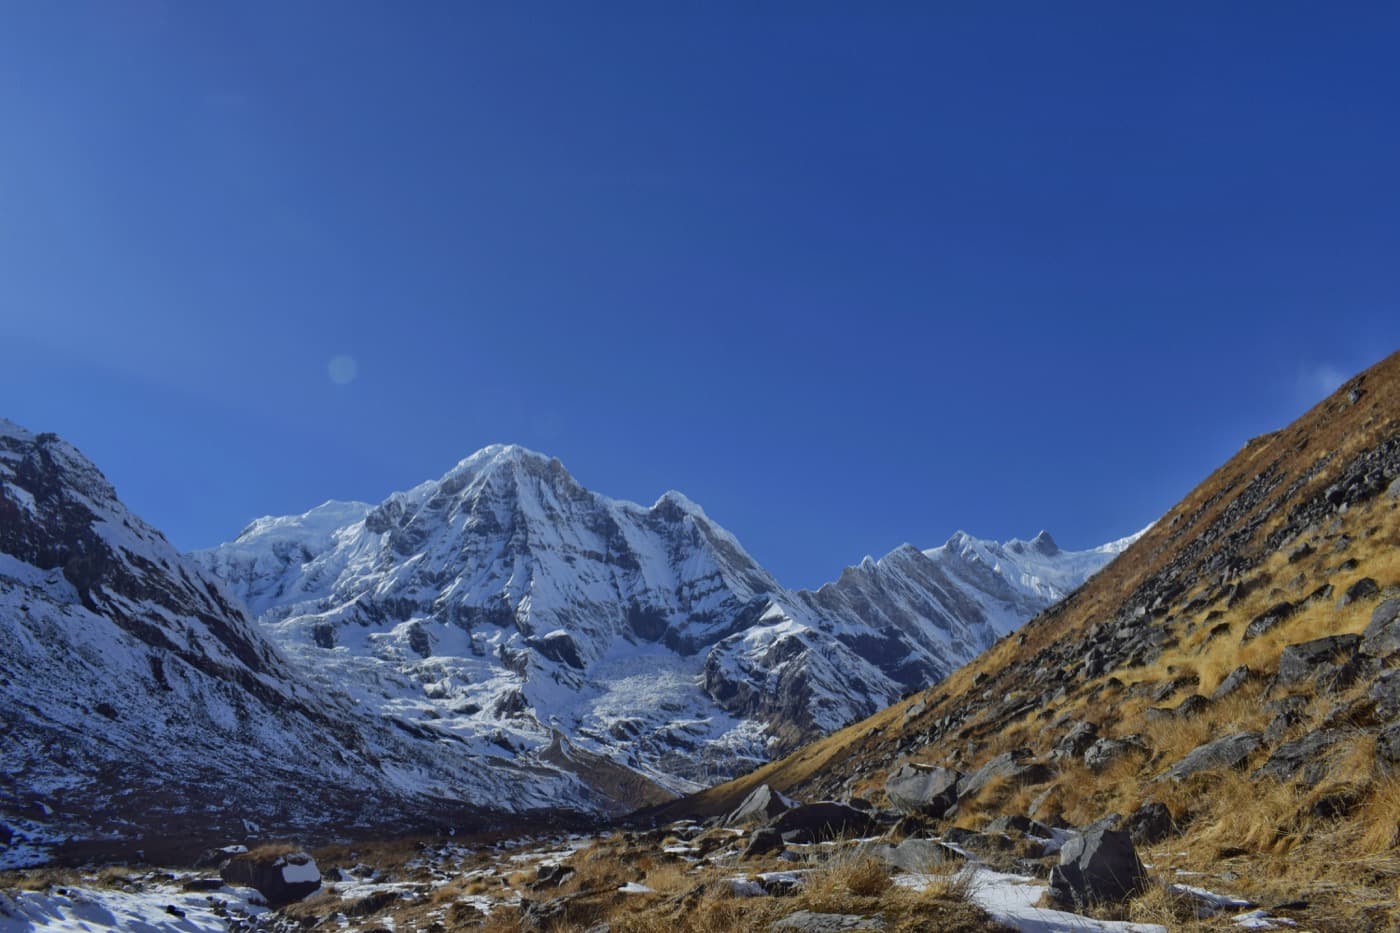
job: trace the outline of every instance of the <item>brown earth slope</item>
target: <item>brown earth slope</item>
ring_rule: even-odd
[[[860,796],[884,805],[886,777],[908,762],[941,764],[967,773],[996,760],[979,790],[964,794],[942,823],[978,829],[994,815],[1019,814],[1075,826],[1156,803],[1169,810],[1173,834],[1143,855],[1160,872],[1193,871],[1226,878],[1261,901],[1302,900],[1345,928],[1390,928],[1400,876],[1400,651],[1400,600],[1400,508],[1400,359],[1398,352],[1353,379],[1286,429],[1254,439],[1171,510],[1138,542],[1068,599],[1034,619],[946,681],[753,773],[662,809],[659,818],[722,814],[762,783],[805,798]],[[1227,736],[1229,741],[1181,763],[1198,746]]]

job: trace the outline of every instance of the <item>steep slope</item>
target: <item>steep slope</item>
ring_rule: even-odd
[[[1400,834],[1400,567],[1400,353],[1355,378],[1286,429],[1252,440],[1086,585],[941,683],[742,778],[667,807],[658,816],[721,814],[760,783],[803,797],[858,795],[884,802],[886,780],[907,763],[947,766],[965,774],[956,809],[929,824],[981,828],[992,816],[1021,815],[1082,826],[1110,814],[1165,813],[1167,837],[1143,856],[1158,872],[1191,871],[1226,879],[1255,901],[1310,900],[1317,912],[1301,914],[1318,929],[1382,928],[1394,922],[1395,848]]]
[[[33,857],[37,848],[62,841],[72,852],[104,841],[151,845],[162,836],[188,846],[248,833],[248,827],[322,827],[327,833],[433,819],[479,823],[486,807],[471,807],[472,801],[518,810],[589,797],[576,778],[546,763],[519,764],[496,748],[496,757],[429,725],[362,715],[348,696],[334,689],[313,691],[216,580],[173,549],[158,532],[125,509],[102,474],[71,445],[0,420],[0,726],[5,780],[0,783],[0,842],[7,862]]]
[[[192,555],[245,599],[283,648],[325,684],[350,688],[367,709],[431,720],[456,734],[541,753],[565,740],[576,753],[603,756],[680,792],[741,772],[780,751],[883,707],[911,688],[937,680],[1100,566],[1116,546],[1080,553],[1059,552],[1047,537],[1001,545],[964,536],[926,554],[906,548],[847,572],[840,581],[813,593],[787,591],[694,503],[672,491],[649,507],[607,498],[580,486],[558,461],[515,446],[496,445],[468,457],[442,477],[373,505],[328,503],[302,516],[258,519],[230,544]]]

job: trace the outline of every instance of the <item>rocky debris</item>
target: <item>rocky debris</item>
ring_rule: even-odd
[[[1339,607],[1344,607],[1353,603],[1374,598],[1380,594],[1380,587],[1374,579],[1369,577],[1362,577],[1347,588],[1339,602]]]
[[[870,918],[855,915],[828,913],[819,913],[804,910],[793,913],[769,926],[769,930],[777,931],[801,931],[801,933],[838,933],[849,930],[880,930],[885,928],[884,922],[878,917]]]
[[[1266,762],[1251,775],[1255,780],[1266,777],[1281,781],[1287,781],[1302,772],[1302,783],[1310,786],[1319,783],[1326,774],[1325,752],[1347,736],[1339,730],[1317,730],[1295,741],[1284,744],[1275,749]]]
[[[1141,806],[1128,817],[1124,828],[1136,845],[1152,845],[1169,837],[1175,832],[1176,826],[1170,810],[1161,802],[1149,801]]]
[[[298,851],[274,853],[256,852],[235,854],[220,870],[220,876],[226,883],[243,885],[254,888],[265,898],[270,906],[279,907],[302,899],[321,888],[321,876],[313,859],[307,853]]]
[[[1211,700],[1220,700],[1232,694],[1244,686],[1256,677],[1255,673],[1247,666],[1239,666],[1223,679],[1211,695]]]
[[[828,801],[797,806],[786,811],[769,825],[787,839],[790,833],[806,834],[816,842],[840,837],[866,836],[876,828],[876,822],[869,814],[841,803]]]
[[[1033,753],[1028,749],[1017,749],[997,755],[958,783],[958,799],[972,797],[994,781],[1001,780],[1013,786],[1025,786],[1043,783],[1052,779],[1055,773],[1054,769],[1042,763],[1033,760]]]
[[[1060,863],[1051,870],[1049,892],[1051,899],[1061,904],[1081,910],[1097,905],[1120,902],[1143,890],[1147,884],[1146,872],[1136,853],[1131,837],[1126,832],[1096,827],[1070,839],[1060,850]]]
[[[1205,743],[1199,746],[1158,776],[1157,780],[1167,779],[1181,780],[1203,771],[1242,767],[1250,755],[1262,745],[1262,734],[1255,732],[1241,732]]]
[[[1384,660],[1388,659],[1400,652],[1400,598],[1383,601],[1372,613],[1371,619],[1362,636],[1361,651],[1368,656]]]
[[[966,776],[961,772],[948,768],[906,763],[888,777],[885,784],[885,791],[891,805],[902,814],[920,814],[936,818],[943,816],[958,800],[958,784]]]
[[[762,827],[752,833],[742,854],[742,858],[749,859],[776,852],[782,851],[784,847],[783,835],[778,829],[771,827]]]
[[[1287,646],[1280,655],[1278,672],[1275,681],[1276,685],[1284,687],[1297,686],[1327,677],[1330,683],[1336,683],[1350,674],[1350,680],[1355,678],[1354,662],[1361,640],[1361,636],[1344,634],[1323,637],[1306,642]]]
[[[753,822],[764,823],[769,822],[781,814],[797,805],[795,801],[772,789],[766,783],[755,788],[725,820],[724,826],[737,826]]]

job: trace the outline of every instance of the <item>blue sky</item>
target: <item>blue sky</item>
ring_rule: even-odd
[[[185,548],[216,544],[258,514],[301,511],[329,497],[373,500],[441,473],[482,444],[512,440],[556,455],[591,489],[646,502],[674,487],[700,502],[788,585],[816,585],[852,562],[908,541],[932,547],[958,528],[999,539],[1049,528],[1063,546],[1086,547],[1133,531],[1163,512],[1250,436],[1285,425],[1344,377],[1400,347],[1400,8],[1393,4],[804,4],[136,3],[10,4],[0,29],[0,416],[67,436],[98,462],[130,505]],[[330,360],[353,358],[354,379],[331,380]]]

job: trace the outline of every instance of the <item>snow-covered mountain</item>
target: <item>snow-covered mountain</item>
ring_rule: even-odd
[[[435,728],[549,758],[565,739],[574,753],[624,765],[663,787],[682,792],[741,771],[793,745],[886,705],[913,687],[936,681],[1065,593],[1125,547],[1126,541],[1085,552],[1060,552],[1047,535],[1001,545],[960,535],[926,553],[908,546],[845,571],[841,579],[814,592],[786,590],[696,504],[671,491],[649,507],[611,499],[581,487],[558,461],[513,445],[486,447],[433,480],[376,505],[329,502],[302,516],[257,519],[232,542],[192,556],[242,597],[285,653],[327,689],[349,689],[365,709],[434,723]]]
[[[377,708],[369,715],[348,692],[326,683],[312,686],[303,667],[284,656],[218,580],[172,548],[162,535],[127,510],[97,468],[65,441],[0,420],[0,766],[0,867],[27,858],[35,846],[61,840],[78,847],[97,838],[181,840],[195,846],[245,832],[242,820],[275,832],[277,827],[391,825],[397,820],[480,821],[482,807],[515,811],[560,804],[599,810],[611,801],[580,780],[562,742],[550,756],[522,756],[485,736],[466,736]],[[365,677],[399,676],[369,665]]]

